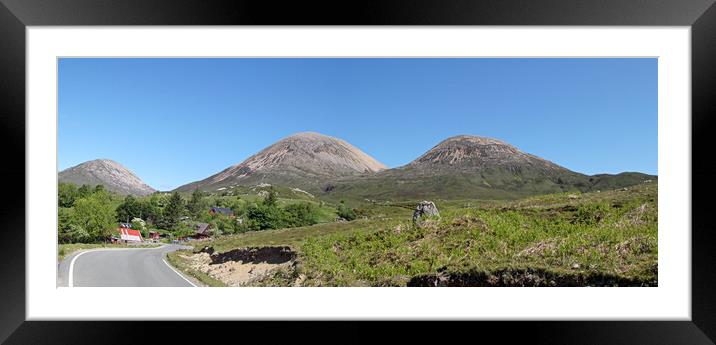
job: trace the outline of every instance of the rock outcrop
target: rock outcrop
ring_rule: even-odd
[[[439,212],[435,204],[431,201],[421,201],[416,207],[413,214],[413,223],[419,226],[421,225],[423,219],[427,217],[439,217]]]

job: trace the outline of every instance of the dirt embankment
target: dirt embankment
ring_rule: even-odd
[[[206,247],[189,256],[182,255],[185,259],[189,260],[191,268],[202,272],[231,286],[242,286],[253,281],[264,277],[268,274],[280,268],[294,265],[297,254],[288,247],[254,247],[237,249],[221,253],[215,253],[212,247]]]

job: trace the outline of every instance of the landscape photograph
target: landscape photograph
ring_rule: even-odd
[[[658,157],[657,58],[315,58],[58,58],[57,161],[57,287],[658,287]]]

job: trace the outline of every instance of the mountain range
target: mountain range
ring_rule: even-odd
[[[620,188],[658,178],[652,175],[630,172],[613,175],[609,174],[587,175],[572,171],[542,158],[526,153],[503,141],[477,136],[461,135],[446,139],[407,165],[390,169],[364,152],[343,140],[313,132],[301,132],[282,139],[243,161],[204,179],[178,187],[175,191],[188,192],[198,189],[211,192],[242,186],[268,184],[302,189],[328,199],[357,198],[379,200],[433,198],[452,199],[474,198],[481,199],[509,199],[533,195],[569,191],[584,191]],[[97,159],[60,172],[60,181],[106,185],[108,189],[127,194],[145,195],[155,191],[116,162]]]

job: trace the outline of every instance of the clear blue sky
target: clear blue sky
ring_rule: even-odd
[[[589,174],[634,171],[657,174],[657,59],[263,59],[102,59],[64,58],[59,61],[59,110],[58,157],[60,170],[97,158],[112,158],[127,167],[156,189],[167,190],[204,178],[241,161],[283,137],[302,131],[314,131],[344,139],[390,167],[406,164],[449,136],[468,134],[497,138],[575,171]]]

